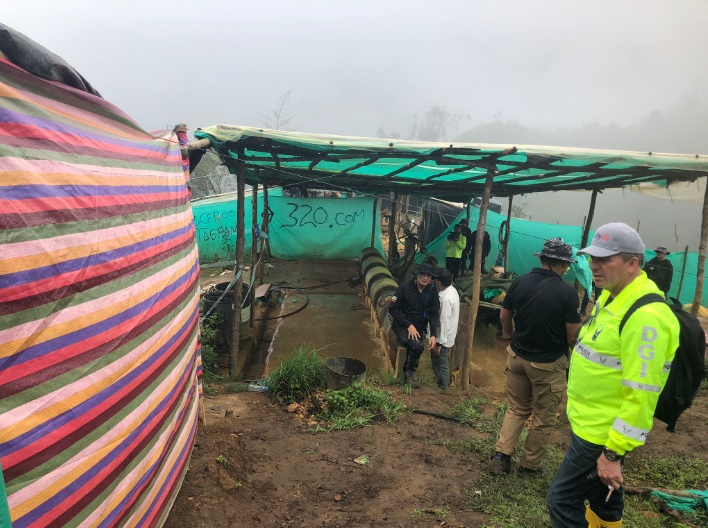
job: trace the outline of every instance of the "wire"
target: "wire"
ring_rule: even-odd
[[[279,291],[293,289],[299,291],[305,298],[305,303],[300,307],[292,312],[286,313],[286,314],[272,317],[254,318],[253,317],[253,321],[263,321],[281,319],[285,318],[300,312],[306,308],[309,303],[309,299],[306,293],[299,288],[293,287],[286,287],[284,288],[280,287],[278,288],[274,288],[275,291]]]

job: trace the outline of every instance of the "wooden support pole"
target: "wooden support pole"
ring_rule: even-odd
[[[254,227],[258,225],[258,194],[259,186],[257,182],[252,185],[251,233],[252,238],[250,264],[250,273],[249,282],[252,286],[249,290],[249,306],[254,306],[255,292],[255,287],[258,274],[257,270],[259,261],[258,242],[254,228]],[[249,318],[250,327],[253,328],[254,324],[254,317]]]
[[[580,247],[583,248],[587,246],[588,239],[596,205],[597,195],[599,191],[595,189],[592,192],[590,206],[586,221],[583,230]]]
[[[682,266],[680,279],[678,288],[676,296],[676,297],[680,302],[680,296],[682,288],[685,273],[686,263],[688,255],[689,246],[687,244],[684,252],[684,256]]]
[[[268,184],[263,183],[263,214],[261,226],[261,231],[267,235],[269,231],[269,211],[270,213],[268,195]],[[265,238],[261,250],[263,253],[263,261],[260,267],[259,279],[263,282],[264,275],[265,263],[271,258],[270,242],[268,238]]]
[[[701,233],[698,258],[696,278],[696,288],[691,313],[697,315],[700,307],[704,288],[705,270],[706,248],[708,244],[708,180],[704,180],[706,187],[704,194],[704,199],[702,213]]]
[[[252,185],[252,194],[251,229],[252,234],[251,255],[251,274],[255,273],[254,266],[258,260],[258,241],[255,232],[254,226],[258,226],[258,196],[259,186],[257,182]]]
[[[474,333],[480,298],[481,268],[482,270],[482,247],[486,223],[487,212],[490,198],[494,172],[490,169],[487,175],[484,188],[477,229],[477,236],[475,250],[475,261],[473,265],[474,273],[471,287],[472,289],[472,304],[469,312],[467,345],[464,355],[464,359],[462,367],[462,390],[469,390],[472,352],[474,344]]]
[[[243,268],[245,239],[244,233],[245,215],[245,165],[242,158],[242,154],[240,152],[236,164],[237,188],[237,226],[236,255],[234,273],[242,272]],[[243,274],[241,273],[234,287],[233,294],[233,313],[231,335],[229,373],[232,379],[237,377],[238,373],[238,355],[240,340],[241,306],[242,302],[242,296]]]
[[[513,199],[513,195],[510,194],[508,202],[507,223],[506,234],[504,240],[504,255],[503,266],[505,271],[508,271],[508,263],[509,245],[511,230],[512,206]]]
[[[375,247],[375,242],[376,224],[380,221],[379,217],[377,213],[377,207],[379,200],[375,196],[373,202],[372,221],[372,225],[371,236],[370,247]]]
[[[392,192],[391,195],[391,211],[389,220],[388,231],[389,240],[388,249],[387,265],[390,267],[393,262],[393,255],[397,250],[396,227],[395,227],[397,215],[397,198],[396,193]]]
[[[190,150],[196,150],[205,149],[211,146],[211,141],[207,138],[198,140],[191,141],[186,143],[186,148]]]
[[[466,219],[468,223],[468,227],[471,216],[471,207],[472,197],[469,197],[467,201],[466,208]]]

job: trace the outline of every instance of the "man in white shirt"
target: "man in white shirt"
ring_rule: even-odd
[[[452,272],[444,268],[440,268],[438,272],[437,285],[440,302],[440,331],[435,346],[431,348],[431,359],[432,367],[437,379],[438,387],[442,390],[448,390],[450,380],[449,357],[451,347],[454,345],[457,332],[459,317],[459,295],[456,289],[452,284],[453,280]]]

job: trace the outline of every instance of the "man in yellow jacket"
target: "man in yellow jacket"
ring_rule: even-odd
[[[445,244],[446,254],[446,262],[445,266],[451,273],[454,279],[457,279],[460,274],[462,255],[466,247],[466,238],[462,233],[462,226],[458,224],[454,226],[454,227],[452,232],[448,234]]]
[[[642,270],[646,248],[635,230],[623,223],[610,223],[599,228],[590,245],[579,252],[591,256],[591,269],[596,286],[603,289],[589,318],[581,329],[571,359],[568,387],[567,413],[573,432],[570,448],[551,484],[546,497],[553,528],[600,527],[620,527],[624,507],[622,467],[626,453],[644,444],[653,423],[653,416],[659,395],[665,384],[679,340],[679,324],[668,305],[661,303],[648,304],[640,308],[629,318],[620,335],[619,326],[624,315],[635,301],[646,294],[661,292]]]

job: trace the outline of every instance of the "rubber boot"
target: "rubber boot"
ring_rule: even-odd
[[[588,522],[588,528],[622,528],[622,520],[614,521],[605,521],[600,518],[588,505],[586,508],[586,519]]]

